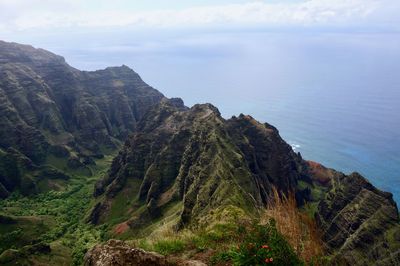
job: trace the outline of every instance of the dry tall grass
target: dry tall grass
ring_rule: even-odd
[[[273,196],[268,205],[265,214],[262,218],[262,222],[266,222],[272,218],[276,221],[277,228],[295,250],[300,257],[307,262],[314,261],[323,254],[323,243],[321,239],[321,235],[314,220],[300,211],[297,207],[295,196],[291,191],[287,196],[278,192],[276,188],[273,188]]]

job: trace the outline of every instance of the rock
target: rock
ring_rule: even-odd
[[[184,262],[179,263],[180,266],[206,266],[208,265],[200,261],[194,260],[189,260]]]
[[[124,242],[119,240],[112,240],[107,241],[106,243],[97,245],[87,252],[84,258],[84,266],[118,266],[116,265],[136,266],[206,266],[206,264],[200,261],[194,260],[182,260],[176,261],[175,259],[169,258],[154,252],[148,252],[138,248],[133,248]]]
[[[318,222],[323,234],[323,239],[326,244],[328,249],[334,256],[333,261],[337,260],[346,265],[369,265],[373,262],[374,265],[400,265],[400,258],[398,252],[400,248],[400,241],[396,240],[396,235],[400,234],[399,213],[396,205],[390,193],[380,191],[369,183],[367,180],[357,173],[346,175],[337,172],[330,181],[331,186],[324,200],[320,202],[316,216]]]
[[[107,175],[95,184],[95,197],[105,194],[103,201],[112,208],[102,209],[101,213],[97,208],[92,211],[107,221],[108,212],[112,210],[114,198],[121,193],[130,193],[126,185],[132,182],[140,182],[140,187],[136,195],[130,197],[139,199],[134,209],[141,210],[127,223],[135,230],[140,230],[140,226],[148,224],[157,217],[162,216],[164,209],[170,204],[182,203],[178,228],[212,223],[213,219],[219,219],[210,213],[217,208],[232,210],[236,208],[246,212],[254,212],[268,202],[271,187],[275,186],[282,191],[296,190],[297,180],[301,179],[304,163],[280,137],[277,130],[269,125],[261,124],[249,116],[242,115],[238,118],[227,120],[223,119],[218,109],[210,104],[196,105],[188,109],[175,101],[164,100],[149,111],[138,124],[137,128],[113,162]],[[298,197],[308,196],[304,193]]]
[[[138,265],[155,266],[166,266],[171,265],[164,256],[158,254],[153,252],[147,252],[141,249],[133,248],[128,245],[122,241],[116,240],[110,240],[104,244],[97,245],[87,252],[84,259],[84,265],[89,266],[105,266],[124,265],[128,266],[131,265],[140,266]]]

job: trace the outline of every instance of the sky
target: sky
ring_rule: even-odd
[[[114,28],[129,27],[137,29],[194,28],[221,27],[349,27],[367,29],[373,29],[398,30],[400,26],[400,1],[396,0],[257,0],[206,0],[202,1],[186,0],[115,0],[111,1],[99,0],[89,0],[85,1],[73,0],[0,0],[0,36],[11,36],[21,34],[25,32],[51,32],[70,29],[79,30],[92,30],[98,28]]]

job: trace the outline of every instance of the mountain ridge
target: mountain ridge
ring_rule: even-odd
[[[198,104],[189,108],[178,98],[169,99],[143,81],[138,74],[125,65],[94,71],[80,71],[68,65],[64,58],[42,49],[0,41],[0,198],[7,198],[19,191],[24,197],[55,190],[62,191],[78,180],[87,184],[82,193],[93,189],[93,196],[86,195],[87,204],[79,219],[93,224],[95,228],[104,228],[111,237],[127,239],[146,236],[168,225],[176,230],[208,228],[217,223],[255,217],[270,203],[275,188],[284,195],[293,192],[298,206],[309,205],[319,227],[329,255],[347,265],[375,264],[380,265],[395,265],[400,262],[400,221],[397,206],[390,193],[380,191],[357,173],[347,175],[313,162],[306,161],[281,138],[277,129],[267,123],[260,123],[251,116],[241,114],[228,119],[223,118],[217,108],[211,104]],[[98,171],[96,163],[103,164],[103,158],[120,149],[107,171]],[[15,216],[0,220],[0,227],[8,228],[10,221],[16,221]],[[100,245],[95,252],[103,252]],[[376,252],[368,252],[373,247]]]
[[[249,115],[241,115],[227,119],[221,117],[218,109],[209,104],[198,104],[189,109],[169,104],[167,100],[153,107],[139,124],[138,130],[131,135],[114,161],[110,170],[96,185],[94,195],[99,199],[88,220],[95,224],[102,224],[108,221],[114,226],[114,232],[119,232],[118,228],[124,228],[123,235],[130,231],[133,235],[151,231],[166,224],[172,225],[177,229],[188,228],[209,228],[217,222],[234,220],[238,217],[257,216],[258,211],[263,209],[273,197],[273,187],[285,194],[294,192],[299,207],[305,204],[316,204],[315,215],[328,251],[345,264],[363,265],[372,261],[384,265],[395,265],[400,259],[398,251],[400,231],[398,209],[391,193],[379,191],[357,172],[347,175],[324,167],[316,163],[305,161],[280,137],[277,129],[267,123],[261,124]],[[121,206],[118,198],[128,192],[126,207]],[[115,212],[118,208],[122,208],[122,214],[117,220],[109,214]],[[380,252],[368,253],[369,246],[375,247]],[[127,189],[129,182],[133,182],[137,189]]]
[[[85,164],[93,162],[93,158],[101,156],[109,149],[115,150],[120,144],[135,127],[137,122],[148,107],[164,98],[162,94],[144,83],[138,74],[126,66],[108,68],[96,71],[80,71],[68,65],[63,57],[54,54],[42,49],[36,49],[31,46],[12,43],[0,42],[0,98],[1,112],[0,147],[6,154],[9,146],[20,152],[22,157],[26,157],[39,166],[48,163],[49,158],[54,157],[67,159],[66,168],[85,168]],[[12,185],[1,180],[3,192],[0,196],[4,197],[15,189],[19,184]],[[22,174],[34,187],[36,182],[34,176],[28,171]],[[27,194],[33,193],[22,189],[22,193]],[[54,169],[64,171],[65,169]]]

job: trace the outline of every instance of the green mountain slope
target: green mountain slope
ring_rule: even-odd
[[[396,265],[399,261],[399,236],[400,230],[398,210],[391,194],[378,190],[357,173],[346,175],[312,162],[304,161],[299,154],[294,153],[289,145],[281,139],[277,130],[268,124],[261,124],[249,116],[241,115],[227,120],[221,117],[217,109],[208,103],[186,108],[181,102],[165,100],[151,109],[140,122],[134,134],[128,139],[106,175],[96,183],[94,195],[98,199],[89,219],[93,224],[105,224],[110,227],[111,236],[124,239],[142,237],[166,227],[198,229],[210,228],[216,224],[234,220],[238,217],[258,217],[273,197],[272,187],[284,193],[293,192],[299,207],[305,204],[314,207],[314,214],[320,227],[327,250],[335,260],[345,264],[363,265],[372,262],[384,265]],[[372,246],[379,252],[368,252]]]
[[[137,122],[150,107],[161,100],[164,96],[143,82],[137,74],[126,66],[109,68],[92,72],[80,71],[69,66],[63,58],[41,49],[36,49],[30,46],[0,41],[0,161],[0,197],[4,198],[17,188],[25,195],[42,190],[38,184],[38,178],[65,179],[65,175],[56,175],[55,171],[66,171],[76,169],[90,174],[86,166],[94,162],[93,159],[116,149],[129,133],[135,129]],[[18,162],[19,173],[11,173],[6,167],[8,158],[17,156],[28,162],[33,169],[21,166]],[[46,171],[36,172],[44,165],[50,165],[51,175]]]
[[[217,108],[209,104],[198,104],[188,109],[180,99],[169,99],[143,82],[134,71],[125,66],[90,72],[80,71],[69,66],[63,58],[41,49],[0,41],[0,265],[80,265],[85,254],[88,265],[99,265],[104,254],[109,257],[111,249],[118,261],[124,261],[123,252],[134,252],[123,242],[110,240],[104,246],[98,243],[114,238],[137,242],[169,231],[173,236],[189,232],[203,232],[192,236],[191,244],[208,257],[206,246],[227,248],[238,244],[236,255],[255,242],[264,246],[265,238],[275,243],[276,264],[283,261],[288,253],[297,266],[303,263],[273,224],[242,226],[242,221],[259,220],[275,196],[274,189],[285,195],[294,194],[299,213],[308,213],[316,221],[329,259],[326,263],[334,265],[400,265],[400,221],[397,207],[390,193],[380,191],[357,173],[346,175],[313,162],[306,161],[281,138],[277,129],[266,123],[261,123],[246,114],[226,119],[221,116]],[[156,250],[162,253],[183,251],[186,242],[173,238],[172,242],[165,241],[157,242]],[[220,256],[229,259],[234,252]]]

